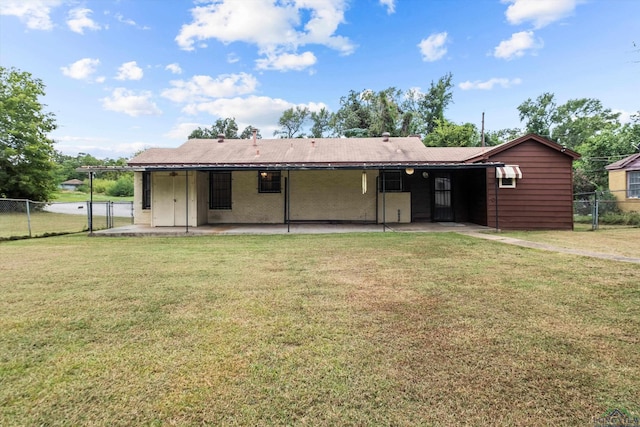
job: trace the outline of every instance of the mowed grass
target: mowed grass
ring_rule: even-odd
[[[86,215],[67,214],[41,211],[35,211],[30,213],[30,223],[26,213],[6,213],[0,214],[0,239],[6,239],[20,237],[28,237],[30,228],[32,237],[44,236],[53,234],[76,233],[88,230],[88,220]],[[106,217],[102,216],[94,215],[93,219],[94,229],[102,229],[106,228]],[[113,217],[114,226],[116,227],[131,224],[131,218],[125,217]]]
[[[621,408],[640,415],[640,266],[521,248],[455,234],[374,233],[368,234],[265,236],[223,236],[180,238],[93,238],[77,235],[0,243],[0,425],[314,425],[585,425],[611,408]]]
[[[590,224],[588,228],[583,225],[576,224],[575,231],[534,231],[502,232],[501,235],[512,237],[535,242],[547,243],[559,247],[633,257],[640,258],[640,228],[618,227],[611,227],[604,229],[592,231]]]

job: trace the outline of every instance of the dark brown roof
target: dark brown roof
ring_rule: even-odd
[[[606,170],[629,170],[631,171],[640,170],[640,152],[632,155],[606,166]]]

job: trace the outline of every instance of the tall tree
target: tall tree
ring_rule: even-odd
[[[56,187],[55,178],[56,167],[53,160],[55,153],[53,140],[48,138],[48,134],[56,128],[54,114],[43,111],[45,106],[38,99],[45,95],[45,86],[40,79],[33,78],[31,73],[0,67],[0,197],[17,198],[25,198],[41,201],[48,201]]]
[[[553,93],[546,92],[537,97],[534,102],[530,97],[516,108],[518,108],[520,121],[525,121],[525,129],[527,133],[533,133],[547,138],[551,138],[551,129],[554,123],[556,116],[556,111],[557,107]]]
[[[427,134],[423,141],[426,146],[437,147],[466,147],[479,145],[480,137],[476,126],[471,123],[466,123],[459,125],[444,119],[436,119],[436,126],[431,133]]]
[[[294,108],[290,108],[284,111],[278,122],[282,129],[274,131],[274,136],[279,135],[283,138],[290,138],[303,137],[304,135],[302,132],[304,125],[310,113],[309,109],[306,107],[297,106]]]
[[[333,116],[331,122],[335,134],[350,137],[355,135],[360,136],[368,136],[371,122],[371,112],[369,106],[365,100],[368,96],[367,91],[357,92],[351,89],[348,94],[340,98],[340,108]]]
[[[253,131],[254,127],[250,125],[249,125],[242,131],[240,135],[240,139],[252,139],[253,137]],[[256,139],[262,139],[262,137],[259,130],[258,130],[256,135]]]
[[[558,107],[553,115],[553,122],[554,126],[551,130],[551,139],[570,149],[574,149],[591,137],[606,130],[612,130],[618,128],[620,124],[618,120],[620,114],[604,108],[600,100],[588,98],[570,100]]]
[[[435,83],[432,80],[429,90],[420,96],[417,102],[418,106],[418,110],[421,115],[424,126],[424,134],[432,133],[438,125],[438,123],[442,123],[445,118],[444,113],[448,106],[452,101],[452,74],[448,73],[443,76]]]
[[[324,107],[317,112],[311,112],[310,116],[313,123],[311,130],[311,136],[315,138],[322,138],[326,136],[326,134],[330,132],[331,127],[330,123],[331,123],[332,114]]]

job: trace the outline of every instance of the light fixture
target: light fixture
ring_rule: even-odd
[[[423,171],[425,172],[422,172],[422,176],[424,179],[428,179],[429,177],[429,173],[427,171]]]
[[[407,175],[413,175],[414,171],[414,168],[409,168],[411,167],[407,168],[406,167],[405,171]]]
[[[268,173],[266,171],[262,171],[261,173],[260,171],[260,174],[263,179],[267,177]]]

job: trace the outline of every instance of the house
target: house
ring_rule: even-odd
[[[616,198],[618,207],[623,211],[635,211],[640,212],[640,153],[637,153],[611,164],[606,167],[609,177],[609,189]]]
[[[149,149],[128,162],[134,173],[134,216],[136,225],[195,227],[208,224],[318,222],[401,223],[428,221],[439,222],[469,222],[502,229],[573,229],[572,162],[579,155],[537,135],[527,135],[496,147],[425,147],[419,137],[390,137],[387,133],[378,138],[256,139],[252,139],[191,139],[179,147]]]
[[[80,180],[76,179],[73,179],[62,182],[59,186],[62,190],[76,191],[80,186],[84,185],[84,182]]]

